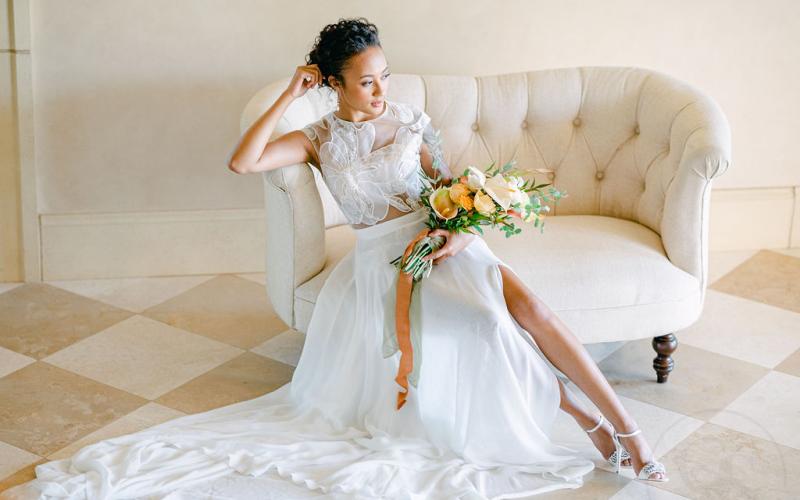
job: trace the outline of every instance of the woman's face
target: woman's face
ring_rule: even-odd
[[[336,90],[339,97],[339,108],[343,118],[355,121],[369,120],[380,115],[384,110],[384,102],[388,90],[390,73],[382,49],[377,46],[371,46],[360,53],[350,58],[343,71],[345,86],[340,86],[333,76],[329,76],[329,81]]]

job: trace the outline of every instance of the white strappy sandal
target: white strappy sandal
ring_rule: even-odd
[[[621,465],[621,462],[631,458],[629,452],[623,447],[617,445],[618,443],[615,439],[615,451],[608,457],[606,459],[612,466],[620,468],[617,466],[628,468],[632,467],[632,465]],[[598,422],[591,430],[585,430],[585,432],[590,433],[597,431],[602,425],[605,420],[604,416],[601,414]]]
[[[666,468],[662,463],[654,460],[650,460],[644,464],[644,465],[635,479],[657,482],[666,482],[670,480],[666,476]],[[618,450],[623,447],[619,440],[620,437],[630,437],[642,432],[638,427],[635,431],[628,433],[618,433],[614,431],[613,439]],[[651,478],[650,476],[655,473],[662,473],[662,478]],[[617,466],[616,472],[619,473],[619,466]]]

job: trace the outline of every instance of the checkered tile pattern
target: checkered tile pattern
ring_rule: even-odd
[[[177,417],[251,399],[276,389],[290,381],[306,336],[287,327],[273,311],[263,289],[263,274],[249,274],[0,284],[0,491],[10,492],[34,477],[34,467],[41,462],[67,457],[85,445],[122,434],[134,432]],[[620,476],[610,472],[584,432],[562,411],[554,429],[555,438],[594,457],[598,465],[580,489],[558,491],[537,498],[679,499],[684,498],[800,498],[800,249],[711,253],[711,281],[702,318],[686,330],[676,333],[680,345],[674,355],[675,367],[667,384],[657,384],[649,361],[655,356],[649,340],[586,346],[644,432],[658,459],[668,466],[669,483],[637,482],[627,470]],[[591,409],[595,406],[572,383],[572,389]]]

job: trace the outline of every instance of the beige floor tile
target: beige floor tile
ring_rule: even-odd
[[[612,500],[639,500],[643,499],[652,500],[690,500],[686,497],[650,486],[648,482],[632,480],[622,489],[609,499]]]
[[[35,358],[40,359],[125,319],[130,317],[133,313],[42,283],[28,283],[0,295],[0,345],[13,351]]]
[[[104,440],[139,431],[181,416],[185,416],[185,413],[161,405],[156,403],[150,402],[113,422],[91,433],[48,456],[48,460],[54,460],[68,458],[84,447]]]
[[[597,468],[592,471],[583,477],[584,483],[582,487],[575,489],[564,489],[531,497],[524,497],[523,500],[554,499],[589,500],[606,499],[612,496],[622,489],[628,482],[629,480],[614,473]]]
[[[709,252],[709,274],[708,283],[713,283],[756,254],[758,250],[734,250],[730,251],[717,251]]]
[[[793,353],[789,356],[781,363],[775,367],[775,370],[779,371],[800,377],[800,350]]]
[[[710,422],[767,440],[800,450],[800,377],[780,372],[773,371],[758,381],[723,410],[712,418]]]
[[[725,407],[767,373],[768,369],[751,363],[724,356],[688,345],[681,344],[679,336],[678,349],[673,353],[674,367],[666,383],[657,383],[652,364],[655,353],[648,338],[629,342],[598,365],[618,394],[705,421]]]
[[[201,375],[178,388],[160,397],[157,402],[163,405],[191,414],[202,412],[242,401],[249,400],[273,391],[290,381],[294,372],[292,366],[248,352],[245,353]]]
[[[242,278],[247,279],[262,285],[265,286],[265,273],[247,273],[243,274],[239,274],[235,275]]]
[[[294,329],[290,329],[282,333],[251,349],[251,351],[260,355],[269,357],[290,365],[296,367],[300,357],[305,340],[305,334]]]
[[[213,275],[198,276],[158,277],[136,278],[82,280],[49,281],[48,284],[134,312],[140,312],[174,297],[214,277]]]
[[[710,288],[722,292],[761,302],[800,313],[800,259],[767,250],[761,250],[734,270],[712,284]]]
[[[4,348],[0,346],[0,377],[2,377],[36,361],[35,359],[15,352]]]
[[[4,478],[34,463],[41,461],[42,457],[4,442],[0,441],[0,479]]]
[[[167,325],[143,316],[136,315],[44,359],[49,363],[151,400],[185,383],[195,377],[241,354],[241,349]]]
[[[706,423],[661,459],[667,468],[669,483],[652,483],[654,487],[675,493],[689,498],[714,500],[745,499],[796,499],[800,490],[800,451],[764,440],[710,423]]]
[[[6,292],[23,285],[25,283],[19,282],[0,282],[0,294]]]
[[[773,368],[800,347],[800,313],[798,313],[709,289],[701,318],[694,324],[680,332],[678,341],[685,345],[690,345],[769,368]]]
[[[584,346],[594,361],[598,363],[625,345],[625,341],[618,341],[616,342],[605,342],[588,344],[584,344]]]
[[[267,297],[264,287],[253,282],[233,275],[220,275],[195,287],[176,297],[144,311],[144,315],[179,328],[196,333],[245,349],[249,349],[288,329],[275,313]]]
[[[656,457],[662,456],[702,425],[704,421],[653,405],[623,396],[619,396],[620,401],[642,430]],[[553,438],[566,445],[582,452],[591,454],[596,463],[610,471],[612,467],[606,462],[602,458],[585,431],[581,429],[572,417],[562,411],[558,415],[553,431]],[[601,413],[586,395],[571,382],[568,387],[585,408],[596,414]],[[629,478],[634,478],[630,473]]]
[[[40,496],[37,490],[23,489],[25,484],[36,478],[35,471],[35,467],[40,464],[47,462],[47,459],[41,459],[24,467],[12,474],[0,480],[0,500],[26,500],[35,499]],[[19,496],[13,493],[14,491],[18,492]]]
[[[0,440],[17,447],[44,457],[144,405],[147,401],[139,397],[69,372],[44,362],[35,362],[0,379],[0,406],[3,410],[0,425]]]

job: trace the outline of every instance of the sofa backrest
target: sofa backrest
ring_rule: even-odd
[[[658,233],[668,190],[694,132],[715,133],[707,127],[721,120],[721,132],[727,131],[727,122],[714,101],[693,87],[668,75],[647,69],[626,67],[578,67],[478,76],[417,75],[393,73],[387,99],[416,104],[429,114],[435,127],[440,129],[446,160],[455,174],[470,165],[486,168],[493,160],[500,165],[512,160],[522,169],[548,168],[554,171],[552,178],[540,173],[532,174],[538,184],[548,182],[567,194],[548,215],[604,215],[636,221]],[[337,107],[329,89],[315,89],[293,102],[276,129],[273,138],[299,128]],[[242,130],[246,129],[277,97],[288,85],[287,77],[264,88],[251,100],[242,116]],[[313,169],[324,210],[326,228],[347,222],[317,171]],[[703,172],[708,179],[722,172]]]

